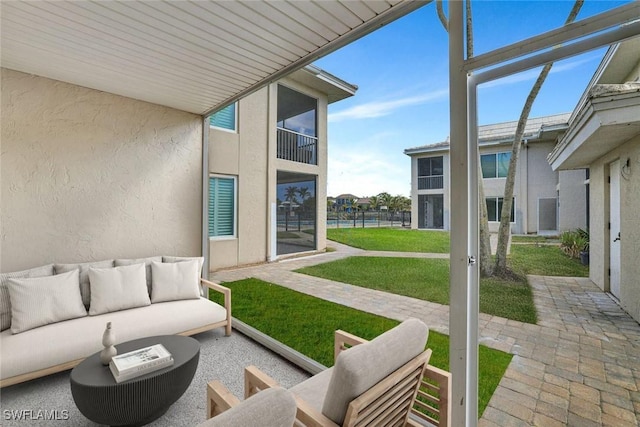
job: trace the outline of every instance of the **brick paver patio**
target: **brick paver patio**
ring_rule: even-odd
[[[640,325],[628,315],[606,294],[585,278],[528,276],[538,313],[538,324],[534,325],[483,314],[479,318],[480,343],[515,355],[479,422],[479,426],[610,426],[615,427],[638,426],[640,417]],[[420,318],[434,330],[448,334],[449,307],[443,305],[295,273],[291,270],[350,256],[405,256],[442,258],[442,254],[412,254],[365,251],[331,243],[339,250],[325,254],[286,260],[275,263],[217,272],[213,276],[214,280],[231,281],[249,277],[255,277],[324,299],[365,311],[400,320],[410,317]]]

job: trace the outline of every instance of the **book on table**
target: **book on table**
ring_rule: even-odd
[[[172,355],[161,343],[155,345],[139,349],[113,357],[109,364],[110,369],[117,383],[131,379],[172,365],[174,362]]]

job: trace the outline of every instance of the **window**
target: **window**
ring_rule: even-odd
[[[236,177],[211,176],[209,179],[209,214],[208,219],[209,237],[234,237],[236,234]]]
[[[419,158],[418,161],[418,190],[429,189],[443,189],[443,159],[442,155],[437,157]]]
[[[507,173],[511,156],[511,152],[504,152],[500,153],[494,153],[481,155],[481,165],[483,178],[503,178],[507,176]]]
[[[488,221],[497,222],[501,220],[501,215],[503,204],[503,197],[487,197],[486,200],[487,205]],[[510,222],[514,222],[514,215],[515,199],[514,197],[511,208]]]
[[[234,103],[211,115],[209,119],[210,121],[210,125],[214,127],[231,131],[237,131],[237,126],[236,103]]]

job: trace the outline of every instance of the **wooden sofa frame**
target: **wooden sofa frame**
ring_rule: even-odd
[[[200,327],[178,333],[177,335],[189,336],[209,330],[224,326],[226,336],[230,336],[232,329],[231,304],[231,290],[228,288],[204,279],[200,279],[201,283],[207,288],[222,293],[224,300],[224,307],[227,313],[225,320],[209,324],[204,325]],[[71,369],[81,363],[85,358],[78,359],[35,371],[0,380],[0,388],[20,383],[49,375]]]
[[[450,424],[451,373],[427,364],[432,350],[426,350],[403,367],[351,402],[343,426],[354,426],[361,409],[370,405],[372,396],[379,396],[381,391],[407,390],[412,375],[418,374],[417,380],[422,382],[416,395],[411,398],[412,403],[411,414],[436,426],[446,427]],[[219,381],[213,381],[208,384],[207,393],[207,417],[214,416],[236,405],[238,401]],[[338,427],[335,423],[303,400],[295,396],[297,407],[297,425],[312,427]],[[245,399],[262,390],[278,386],[277,382],[254,366],[250,366],[245,369],[244,385]],[[335,333],[334,355],[336,359],[340,352],[352,346],[361,344],[368,341],[338,329]],[[413,426],[421,426],[409,417],[404,425]],[[382,407],[373,409],[377,414],[390,408]]]

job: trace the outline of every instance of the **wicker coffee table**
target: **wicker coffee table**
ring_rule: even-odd
[[[114,426],[144,425],[163,415],[173,403],[179,399],[191,383],[198,364],[200,348],[198,341],[192,338],[176,335],[143,338],[116,345],[119,354],[156,344],[163,344],[174,358],[174,365],[116,384],[108,366],[101,365],[98,353],[90,356],[73,369],[70,376],[72,396],[80,412],[93,422]]]

